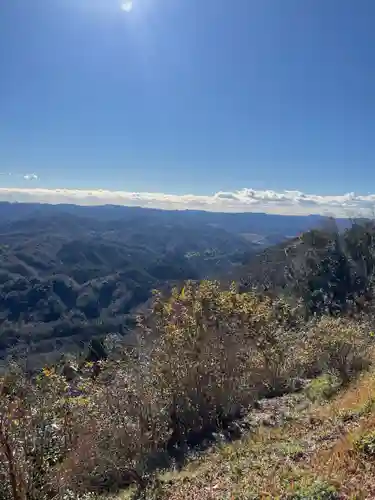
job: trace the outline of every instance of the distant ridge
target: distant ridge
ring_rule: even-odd
[[[217,212],[211,212],[200,210],[172,210],[138,207],[129,207],[109,204],[90,206],[71,204],[26,203],[16,202],[0,202],[0,221],[22,219],[36,216],[50,216],[63,213],[79,216],[100,218],[102,220],[128,219],[137,216],[156,217],[164,222],[170,220],[193,221],[199,219],[200,222],[207,224],[217,224],[230,232],[239,233],[246,233],[250,228],[253,233],[264,235],[272,233],[281,234],[285,237],[292,237],[299,233],[319,226],[325,223],[330,217],[317,214],[300,215],[269,214],[261,212],[239,212],[235,213]],[[343,218],[335,218],[336,223],[341,227],[348,227],[350,223],[349,219]]]

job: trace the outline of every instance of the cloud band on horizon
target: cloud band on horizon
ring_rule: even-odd
[[[184,210],[188,209],[221,212],[261,212],[298,215],[318,214],[349,217],[362,216],[373,216],[375,212],[375,194],[363,195],[358,195],[351,193],[340,195],[323,195],[309,194],[298,191],[286,191],[278,192],[271,190],[256,190],[247,188],[231,192],[221,191],[212,195],[195,195],[191,194],[179,195],[160,193],[116,191],[104,190],[75,189],[25,188],[10,188],[2,187],[0,191],[0,201],[19,202],[32,202],[56,204],[101,205],[107,204],[178,210]]]

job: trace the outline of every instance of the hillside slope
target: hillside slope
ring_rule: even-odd
[[[309,386],[301,393],[259,402],[259,409],[251,412],[243,423],[250,427],[239,440],[217,444],[209,451],[192,460],[180,471],[172,471],[161,474],[147,498],[161,500],[219,500],[226,499],[247,500],[292,499],[297,500],[372,499],[375,495],[374,429],[375,417],[375,375],[373,371],[365,374],[331,399],[324,398],[324,394],[317,392],[318,401],[309,399],[313,395]],[[131,492],[127,491],[112,500],[125,500],[131,497]]]

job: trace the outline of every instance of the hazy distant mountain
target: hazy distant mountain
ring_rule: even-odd
[[[133,222],[140,220],[161,224],[176,223],[206,225],[216,226],[236,234],[252,234],[273,239],[290,237],[325,223],[328,218],[320,215],[297,216],[289,215],[279,215],[260,213],[221,213],[189,210],[181,211],[172,211],[132,207],[128,207],[109,205],[100,206],[56,205],[32,203],[16,203],[0,202],[0,223],[12,222],[31,218],[70,215],[93,219],[102,222],[112,222],[116,221]],[[347,225],[346,219],[336,219],[339,224]]]

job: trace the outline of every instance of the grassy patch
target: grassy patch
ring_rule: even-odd
[[[375,398],[370,398],[363,403],[357,405],[352,408],[346,409],[339,414],[343,421],[357,420],[374,412],[375,408]]]
[[[293,460],[293,459],[297,459],[302,457],[304,453],[305,447],[302,443],[301,441],[290,439],[291,440],[287,440],[280,443],[279,448],[281,452],[284,456],[289,458]]]

